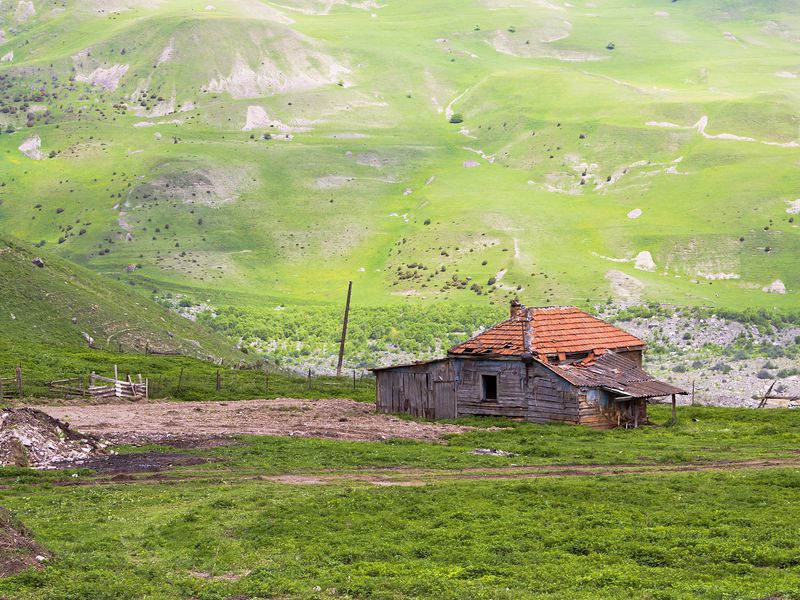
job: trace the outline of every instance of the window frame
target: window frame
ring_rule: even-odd
[[[482,401],[497,401],[499,396],[498,392],[499,384],[499,378],[498,374],[481,374],[481,397]],[[489,396],[489,391],[493,391],[493,396]]]

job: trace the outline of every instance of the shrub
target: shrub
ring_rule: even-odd
[[[762,379],[772,379],[773,377],[771,373],[765,369],[761,369],[757,374],[757,378]]]
[[[455,113],[450,117],[449,121],[450,123],[455,124],[462,123],[464,119],[463,120],[463,115],[460,113]]]
[[[733,369],[728,364],[721,362],[717,362],[712,368],[712,370],[720,372],[724,374],[728,374]]]

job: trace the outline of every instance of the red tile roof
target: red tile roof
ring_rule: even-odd
[[[449,353],[458,355],[481,354],[516,356],[526,353],[542,356],[564,353],[589,352],[593,350],[612,350],[643,349],[646,345],[644,341],[602,320],[592,316],[575,307],[552,307],[526,308],[521,306],[513,310],[515,316],[490,328],[470,339],[451,348]]]

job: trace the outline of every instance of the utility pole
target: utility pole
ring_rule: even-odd
[[[338,359],[336,375],[341,377],[345,344],[348,322],[351,297],[352,287],[352,281],[349,281],[348,286],[347,298],[346,303],[343,321],[343,325]]]

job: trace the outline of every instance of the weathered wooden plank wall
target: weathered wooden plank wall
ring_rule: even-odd
[[[536,423],[560,422],[585,425],[596,428],[609,428],[621,425],[643,425],[646,421],[646,402],[639,400],[628,402],[615,402],[608,393],[595,389],[579,389],[537,362],[527,363],[518,359],[501,360],[459,357],[376,372],[377,382],[377,408],[380,412],[409,414],[420,417],[442,419],[473,415],[487,415],[523,418]],[[482,375],[497,376],[497,399],[484,399]]]
[[[532,392],[528,408],[527,419],[535,423],[563,422],[576,424],[580,421],[578,402],[578,391],[576,387],[557,376],[552,371],[535,362],[531,367],[530,385]]]
[[[453,359],[456,385],[457,408],[459,416],[470,415],[490,415],[512,417],[526,417],[528,410],[528,397],[526,364],[519,360],[500,360],[462,359]],[[497,400],[484,400],[482,375],[497,376]]]
[[[379,412],[402,413],[420,417],[444,419],[456,417],[456,410],[452,367],[449,360],[402,367],[389,370],[376,372],[377,383],[376,387],[377,391],[376,405]]]

